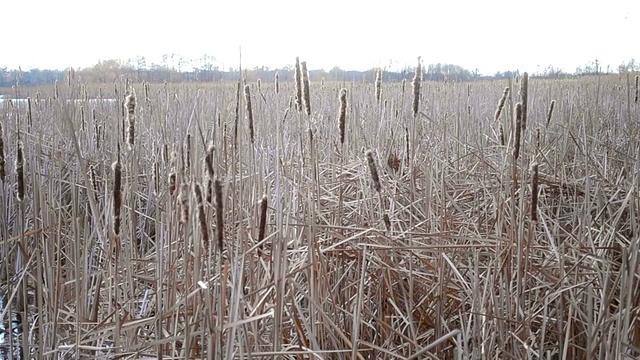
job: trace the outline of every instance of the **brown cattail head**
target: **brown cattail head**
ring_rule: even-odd
[[[80,106],[80,120],[81,130],[83,133],[86,129],[86,124],[85,115],[84,106]]]
[[[301,65],[298,57],[296,57],[294,77],[296,94],[295,99],[295,108],[299,113],[302,109],[302,82]]]
[[[531,221],[537,221],[538,192],[539,181],[538,176],[538,163],[534,162],[531,166],[532,176],[532,187],[531,210]]]
[[[550,123],[554,109],[555,105],[555,100],[552,100],[550,104],[550,105],[547,116],[546,123],[546,127],[548,127]]]
[[[209,247],[209,235],[204,206],[202,191],[200,186],[198,183],[194,183],[193,190],[196,201],[198,212],[198,220],[200,227],[202,235],[202,241],[203,249],[208,253]]]
[[[521,95],[522,111],[522,120],[521,127],[522,125],[522,130],[526,130],[527,116],[528,93],[528,79],[529,77],[527,72],[524,72],[522,77],[520,95]]]
[[[365,154],[367,159],[368,165],[373,182],[374,186],[374,188],[378,194],[381,190],[381,187],[378,173],[376,164],[371,150],[367,150]]]
[[[414,96],[413,103],[413,116],[415,117],[419,114],[419,110],[420,90],[422,78],[422,67],[420,57],[418,57],[418,64],[415,70],[415,74],[412,83]]]
[[[128,125],[127,132],[127,143],[130,151],[133,149],[135,138],[135,125],[136,117],[135,113],[136,103],[136,97],[134,88],[130,88],[129,94],[126,96],[124,106],[127,111],[127,121]]]
[[[168,186],[170,195],[172,196],[175,194],[177,187],[177,176],[175,172],[171,172],[170,174],[169,172],[168,180],[169,184]]]
[[[498,106],[495,113],[494,119],[496,122],[499,118],[501,114],[509,92],[509,87],[505,87],[503,94],[500,100],[499,101]]]
[[[186,138],[185,153],[185,176],[190,179],[191,173],[191,134],[187,134]]]
[[[379,68],[378,68],[376,73],[375,86],[375,93],[376,101],[379,103],[381,100],[381,88],[382,74],[382,70]]]
[[[515,108],[515,113],[514,136],[514,142],[513,155],[515,160],[517,160],[519,156],[520,148],[521,132],[523,128],[522,125],[522,121],[523,113],[522,109],[523,107],[522,103],[518,102]]]
[[[94,195],[96,202],[99,200],[98,193],[98,182],[96,173],[96,169],[97,165],[96,164],[92,164],[89,168],[89,178],[93,189]]]
[[[345,124],[346,120],[347,102],[347,90],[343,88],[340,90],[339,97],[340,106],[339,115],[340,143],[344,145],[345,135]]]
[[[637,103],[639,98],[640,86],[640,77],[639,75],[635,75],[635,93],[634,102]]]
[[[179,200],[180,200],[181,212],[180,222],[184,224],[188,223],[189,217],[189,186],[187,182],[183,182],[180,187]]]
[[[153,168],[154,174],[153,179],[154,177],[154,193],[156,196],[160,193],[161,185],[160,168],[160,164],[156,159],[153,164]]]
[[[505,138],[504,129],[502,124],[499,125],[499,130],[500,142],[503,147],[505,144]]]
[[[278,71],[276,71],[275,76],[275,93],[278,94],[279,94],[279,75]]]
[[[213,185],[212,187],[214,177],[213,158],[215,148],[211,143],[207,149],[207,153],[205,157],[205,169],[206,173],[205,176],[206,190],[205,188],[206,195],[206,199],[208,203],[212,203],[212,195]]]
[[[259,94],[261,91],[261,80],[259,77],[257,80],[257,87]]]
[[[402,80],[402,86],[401,84],[402,90],[402,94],[404,95],[406,88],[406,80],[404,77]]]
[[[24,174],[24,162],[23,143],[19,140],[17,144],[16,172],[17,174],[17,201],[22,202],[24,198],[25,189]]]
[[[311,115],[310,92],[309,74],[306,61],[303,61],[301,64],[302,82],[303,102],[305,113],[309,116]]]
[[[216,216],[217,235],[218,247],[219,251],[223,251],[223,243],[224,239],[223,236],[224,232],[223,215],[222,185],[220,180],[216,179],[214,183],[215,194]]]
[[[264,240],[266,231],[266,213],[267,215],[268,201],[266,193],[262,198],[260,212],[259,228],[258,243],[262,242]],[[259,248],[260,248],[261,251],[263,249],[263,245],[261,244]]]
[[[253,116],[251,100],[250,91],[250,87],[245,85],[244,90],[244,94],[246,105],[246,115],[248,122],[249,131],[250,137],[251,142],[254,143],[254,131]]]
[[[0,181],[4,181],[6,175],[5,164],[4,140],[4,134],[2,122],[0,120]]]
[[[117,156],[116,160],[112,165],[112,169],[114,173],[113,203],[113,231],[115,236],[118,237],[120,233],[121,212],[122,200],[121,186],[122,176],[121,172],[122,170],[120,159],[120,144],[118,141],[117,150]]]

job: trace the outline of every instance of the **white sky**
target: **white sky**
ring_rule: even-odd
[[[223,68],[238,67],[238,47],[242,47],[243,67],[266,66],[275,68],[293,64],[296,55],[307,62],[310,69],[339,67],[362,70],[378,67],[402,68],[415,65],[417,56],[422,56],[425,65],[438,62],[457,64],[471,70],[478,68],[482,74],[492,74],[499,70],[539,71],[551,64],[571,72],[597,58],[604,67],[608,64],[615,70],[621,62],[634,58],[640,61],[640,0],[581,1],[545,0],[507,0],[495,1],[466,0],[431,1],[409,0],[376,1],[332,0],[316,1],[294,0],[208,0],[153,1],[129,0],[77,0],[1,0],[3,37],[0,53],[0,67],[47,68],[85,67],[94,65],[98,60],[132,58],[141,55],[158,64],[163,54],[179,54],[186,57],[199,58],[205,53],[216,58],[215,64]]]

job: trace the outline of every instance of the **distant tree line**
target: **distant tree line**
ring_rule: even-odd
[[[241,75],[237,68],[222,69],[214,65],[212,56],[206,55],[196,61],[184,59],[174,54],[164,56],[161,64],[148,64],[143,56],[123,62],[119,60],[110,60],[100,61],[92,67],[81,69],[51,70],[45,69],[32,69],[25,71],[0,67],[0,87],[10,87],[16,85],[26,86],[50,84],[56,81],[65,81],[71,74],[75,80],[85,83],[114,83],[124,76],[135,82],[161,83],[166,82],[203,82],[236,81]],[[476,81],[508,78],[517,75],[517,71],[498,72],[492,75],[481,75],[477,69],[471,71],[458,65],[437,63],[424,67],[423,79],[427,81],[448,82]],[[344,70],[338,67],[327,70],[310,70],[310,80],[354,82],[373,82],[375,78],[376,68],[364,71]],[[574,73],[568,73],[557,67],[549,66],[531,75],[535,77],[555,79],[588,75],[614,73],[610,66],[604,70],[597,59],[577,68]],[[256,67],[249,69],[242,69],[242,76],[249,81],[260,79],[264,82],[273,80],[277,71],[281,82],[293,81],[294,71],[292,65],[279,69],[264,67]],[[414,68],[406,68],[400,71],[384,71],[384,81],[397,82],[413,77]],[[640,66],[634,58],[619,65],[617,69],[618,73],[640,71]]]

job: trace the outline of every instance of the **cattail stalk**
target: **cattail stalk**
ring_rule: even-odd
[[[246,105],[246,116],[248,121],[249,131],[249,132],[251,143],[254,143],[254,131],[253,116],[251,100],[250,92],[250,88],[248,85],[244,87],[244,94]]]
[[[204,206],[202,191],[201,187],[198,183],[194,183],[193,187],[194,195],[195,195],[198,212],[198,220],[202,234],[202,241],[203,249],[208,253],[209,247],[209,235]]]
[[[303,101],[304,108],[306,115],[311,116],[310,91],[309,74],[306,61],[301,62],[302,83],[302,87]]]
[[[498,106],[495,113],[494,119],[496,122],[499,118],[501,114],[505,104],[509,91],[509,87],[505,87],[503,94],[500,100],[499,101]]]
[[[514,160],[518,159],[520,151],[520,147],[521,133],[523,128],[522,124],[523,118],[523,105],[519,101],[516,105],[515,110],[514,141],[514,145],[513,152]]]
[[[235,108],[234,129],[234,147],[237,147],[238,132],[239,118],[240,95],[241,87],[241,83],[242,82],[238,81],[236,92],[236,104]]]
[[[521,89],[520,94],[521,92],[522,114],[522,121],[521,125],[523,132],[526,128],[527,122],[527,115],[528,93],[528,81],[529,77],[527,72],[524,72],[522,78],[521,85]]]
[[[372,151],[371,150],[367,150],[365,154],[367,159],[368,165],[370,172],[372,180],[373,180],[374,188],[378,194],[381,190],[381,186],[378,173],[376,164],[374,160]]]
[[[340,106],[339,115],[340,142],[344,145],[345,135],[346,112],[347,110],[347,90],[343,88],[340,92],[339,97]]]
[[[550,105],[547,116],[546,121],[546,127],[548,127],[550,123],[554,109],[555,105],[555,100],[552,100],[550,104]]]
[[[416,118],[419,112],[420,90],[422,78],[422,66],[420,60],[420,56],[418,59],[418,64],[415,70],[415,74],[412,83],[414,96],[413,103],[413,116]]]
[[[180,222],[184,224],[188,223],[189,217],[189,185],[185,182],[183,182],[180,187],[179,197],[181,208],[181,213]]]
[[[538,197],[538,188],[539,184],[538,173],[538,163],[534,162],[531,166],[532,170],[532,188],[531,211],[531,221],[538,221],[537,215]]]
[[[135,138],[135,125],[136,117],[135,113],[136,103],[136,99],[135,90],[131,87],[130,91],[125,100],[125,107],[127,111],[127,121],[128,125],[127,136],[127,140],[129,151],[133,149]]]
[[[640,88],[640,77],[639,75],[635,75],[635,92],[634,103],[638,103]]]
[[[295,97],[295,108],[299,113],[302,109],[302,78],[299,57],[296,57],[294,77],[295,83],[296,96]]]
[[[17,176],[17,201],[22,202],[24,198],[25,189],[24,176],[24,162],[23,143],[19,139],[17,146],[16,170]]]
[[[212,200],[213,186],[214,173],[213,164],[213,157],[215,148],[211,143],[207,149],[207,153],[205,157],[205,168],[206,174],[205,178],[206,182],[206,201],[211,204]]]
[[[224,240],[223,238],[224,234],[223,213],[222,185],[220,180],[216,179],[214,183],[215,195],[216,215],[217,235],[218,247],[219,251],[223,251],[223,244]]]
[[[112,165],[112,169],[114,173],[113,203],[113,231],[116,238],[118,238],[120,234],[121,211],[122,201],[121,185],[122,177],[122,169],[120,159],[120,144],[118,141],[117,150],[117,157],[116,161]]]
[[[375,93],[376,101],[379,103],[381,100],[381,88],[382,74],[382,70],[379,68],[378,68],[376,73],[375,86]]]
[[[2,123],[0,120],[0,181],[4,181],[6,175],[5,164],[4,140],[4,132]]]
[[[265,194],[262,199],[261,203],[260,214],[259,226],[258,243],[260,243],[264,240],[266,231],[266,217],[267,213],[268,203],[267,195]],[[261,243],[259,248],[261,252],[263,249],[263,244],[262,245]]]

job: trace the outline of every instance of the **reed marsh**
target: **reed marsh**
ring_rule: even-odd
[[[4,339],[0,354],[23,352],[37,358],[280,359],[490,359],[610,359],[640,356],[639,175],[640,108],[637,102],[638,77],[613,75],[549,81],[526,76],[502,81],[460,83],[423,81],[421,66],[400,83],[386,82],[382,70],[365,82],[339,83],[309,79],[306,62],[297,60],[294,81],[256,81],[201,84],[157,84],[121,82],[105,85],[61,81],[37,94],[27,86],[15,90],[30,102],[0,102],[0,300]],[[22,318],[16,331],[7,331],[17,317]],[[451,332],[459,334],[427,347]]]

